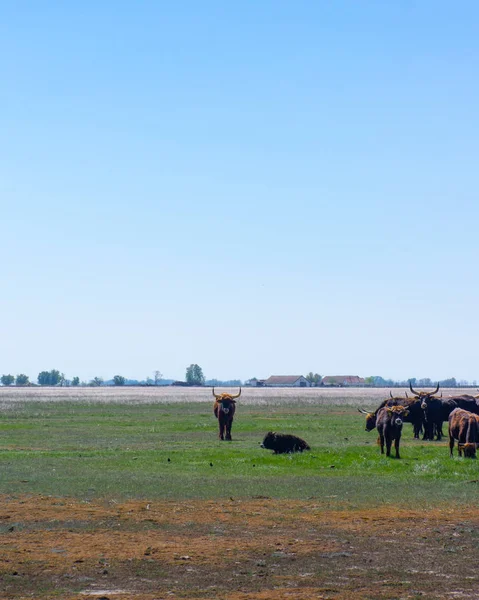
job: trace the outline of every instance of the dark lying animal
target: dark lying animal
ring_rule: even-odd
[[[302,439],[294,435],[288,434],[284,434],[273,432],[268,432],[264,438],[260,447],[273,450],[275,454],[299,452],[306,450],[310,450],[310,446]]]
[[[376,426],[377,414],[380,409],[386,406],[403,406],[409,410],[403,421],[413,424],[413,430],[414,438],[418,439],[421,431],[424,425],[424,414],[421,408],[421,404],[414,398],[408,398],[394,397],[390,393],[390,398],[383,401],[377,409],[373,412],[368,412],[358,408],[358,411],[366,415],[366,431],[372,431]]]
[[[241,394],[241,387],[237,395],[232,395],[227,393],[219,394],[215,394],[213,386],[212,392],[215,399],[213,410],[215,415],[218,420],[219,428],[219,439],[224,440],[231,441],[231,430],[236,407],[236,400]]]
[[[379,435],[379,442],[381,449],[381,454],[384,454],[384,445],[386,445],[386,455],[390,457],[392,443],[394,440],[395,448],[396,458],[400,459],[399,451],[399,447],[404,417],[408,416],[408,410],[402,406],[394,406],[390,407],[386,406],[378,410],[376,421],[376,425]]]
[[[479,416],[461,408],[455,408],[449,416],[449,441],[450,455],[452,458],[455,439],[458,441],[458,451],[460,457],[464,451],[464,457],[476,458],[476,450],[479,443]]]

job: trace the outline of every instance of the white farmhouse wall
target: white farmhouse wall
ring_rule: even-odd
[[[268,387],[280,388],[289,387],[311,387],[311,385],[309,381],[305,378],[301,377],[293,383],[267,383]]]
[[[306,378],[302,377],[296,381],[293,385],[293,387],[311,387],[311,384]]]

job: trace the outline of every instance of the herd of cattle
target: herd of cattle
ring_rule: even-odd
[[[433,392],[415,391],[410,383],[410,389],[414,397],[394,397],[390,392],[390,398],[383,401],[376,411],[369,413],[363,410],[357,409],[366,415],[366,430],[370,431],[377,427],[382,454],[386,444],[386,453],[389,457],[393,440],[395,445],[396,457],[399,458],[399,446],[403,422],[408,422],[412,424],[415,439],[419,437],[422,430],[424,440],[440,440],[443,436],[443,422],[448,421],[450,455],[452,456],[455,442],[458,441],[458,452],[460,456],[475,458],[476,454],[476,449],[479,444],[479,396],[472,396],[467,394],[445,398],[437,396],[439,389],[439,383]]]
[[[371,431],[376,427],[379,434],[379,442],[382,454],[386,445],[386,455],[390,456],[392,445],[394,441],[396,458],[400,458],[399,448],[403,422],[412,423],[414,438],[418,438],[422,432],[424,440],[440,440],[443,436],[443,422],[448,421],[450,456],[457,440],[459,456],[475,458],[476,449],[479,445],[479,396],[464,395],[444,397],[438,397],[439,383],[433,392],[415,391],[410,383],[410,389],[413,396],[395,397],[390,393],[390,398],[384,400],[374,412],[368,412],[358,408],[359,412],[366,414],[366,430]],[[213,410],[219,425],[219,440],[231,440],[231,429],[236,407],[236,400],[241,394],[241,387],[237,396],[226,393],[216,395],[213,387],[212,393],[215,398]],[[308,443],[296,436],[269,432],[264,439],[262,447],[272,449],[276,453],[303,451],[309,449]]]

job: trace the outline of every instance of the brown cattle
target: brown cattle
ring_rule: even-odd
[[[358,407],[359,412],[366,415],[366,431],[372,431],[376,426],[377,413],[382,408],[386,406],[403,406],[408,409],[408,414],[404,418],[404,422],[412,423],[413,427],[414,438],[418,439],[424,423],[424,415],[420,404],[416,398],[409,398],[393,397],[390,391],[390,398],[383,401],[374,412],[368,412]]]
[[[455,439],[458,441],[458,453],[460,457],[464,451],[464,457],[476,458],[476,450],[479,443],[479,415],[470,412],[460,408],[456,408],[449,414],[449,439],[450,455],[452,458]]]
[[[390,457],[392,443],[394,440],[395,446],[396,458],[400,459],[399,450],[399,445],[401,436],[404,417],[408,416],[409,412],[404,406],[386,406],[382,408],[377,412],[376,425],[379,435],[378,441],[381,448],[381,454],[384,454],[384,446],[386,443],[386,455]]]
[[[231,441],[231,429],[236,407],[236,400],[241,394],[241,386],[237,395],[232,395],[227,393],[219,394],[215,394],[213,386],[212,393],[215,398],[214,407],[214,414],[218,420],[219,428],[219,439],[224,440]]]

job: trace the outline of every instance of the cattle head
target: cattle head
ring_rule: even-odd
[[[241,393],[241,386],[239,389],[239,393],[236,395],[232,395],[228,393],[215,394],[213,386],[212,393],[215,398],[216,403],[218,403],[221,407],[222,412],[227,415],[235,404],[236,403],[236,399],[240,397]]]
[[[477,444],[475,443],[458,443],[458,447],[461,452],[461,449],[464,453],[465,458],[476,458],[476,452]]]
[[[260,445],[261,448],[268,449],[275,449],[277,436],[276,432],[271,432],[271,431],[266,434],[266,435],[263,440],[263,441]]]
[[[362,409],[358,408],[358,410],[361,414],[365,414],[366,416],[366,426],[365,430],[369,432],[373,430],[376,426],[376,419],[377,417],[376,412],[368,412]]]
[[[409,385],[411,391],[415,396],[417,400],[421,401],[421,407],[423,410],[427,410],[428,401],[434,397],[439,390],[439,383],[434,391],[430,392],[422,391],[415,391],[412,387],[411,381]]]
[[[409,410],[403,406],[398,405],[396,406],[386,407],[387,412],[391,419],[391,423],[396,426],[401,427],[403,423],[404,418],[409,415]]]

